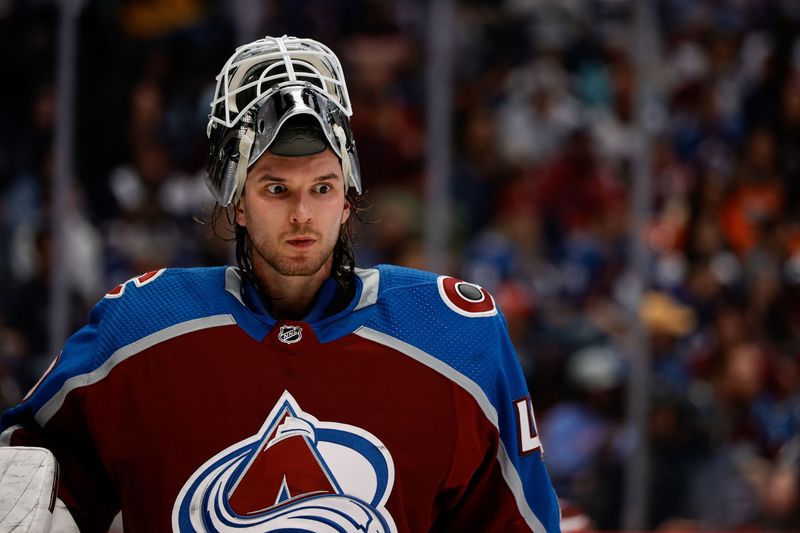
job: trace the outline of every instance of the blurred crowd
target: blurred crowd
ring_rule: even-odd
[[[662,0],[656,2],[658,46],[650,65],[658,105],[649,122],[651,191],[648,224],[631,230],[632,189],[643,135],[637,116],[637,74],[632,37],[632,0],[462,0],[456,3],[454,59],[452,212],[448,272],[489,288],[505,315],[531,389],[547,464],[559,495],[584,511],[596,529],[621,529],[625,463],[634,445],[625,424],[625,392],[632,359],[643,356],[631,333],[637,318],[646,328],[652,372],[648,434],[650,457],[649,529],[800,530],[800,82],[800,2],[780,0]],[[134,275],[161,267],[231,263],[231,243],[216,237],[209,224],[212,202],[200,177],[206,152],[205,129],[215,74],[237,43],[266,34],[308,36],[329,44],[343,61],[355,113],[353,124],[371,206],[357,230],[357,261],[362,267],[385,261],[424,269],[425,69],[429,1],[311,0],[259,2],[258,19],[249,21],[250,35],[229,1],[189,0],[87,2],[80,17],[74,183],[67,220],[51,221],[57,21],[55,2],[0,2],[0,248],[0,405],[15,403],[53,358],[47,340],[53,222],[66,228],[67,252],[62,262],[69,281],[71,329],[82,326],[92,304],[110,288]],[[635,299],[630,240],[634,232],[646,242],[648,257],[644,298]]]

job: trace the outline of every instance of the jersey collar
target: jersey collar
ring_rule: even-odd
[[[378,269],[356,269],[354,279],[354,294],[343,296],[340,287],[333,278],[329,278],[323,283],[308,314],[301,322],[309,324],[313,329],[320,342],[327,342],[350,333],[362,325],[371,313],[377,299],[380,276]],[[241,271],[234,267],[228,267],[225,273],[225,290],[228,296],[229,308],[238,325],[244,329],[250,336],[259,341],[263,340],[274,326],[279,323],[270,313],[254,285],[246,280],[242,280]],[[336,300],[346,297],[346,303],[342,304]]]

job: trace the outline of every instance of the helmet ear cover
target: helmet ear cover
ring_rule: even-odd
[[[232,194],[228,194],[229,185],[234,177],[230,175],[230,167],[232,167],[235,175],[235,170],[236,162],[232,161],[230,155],[232,144],[229,139],[226,143],[222,138],[224,134],[219,126],[213,126],[210,131],[208,150],[205,161],[204,178],[208,188],[217,203],[224,205],[226,204],[226,197],[230,196],[232,199]]]
[[[204,176],[206,183],[214,198],[220,205],[227,206],[232,202],[237,191],[237,171],[241,158],[240,143],[245,127],[227,129],[215,123],[210,127],[209,148],[206,160]]]

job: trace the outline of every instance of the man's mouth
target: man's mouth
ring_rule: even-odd
[[[313,245],[317,241],[313,238],[304,236],[294,237],[285,241],[291,246],[297,248],[307,248]]]

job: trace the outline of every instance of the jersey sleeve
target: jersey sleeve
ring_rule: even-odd
[[[120,506],[119,500],[108,473],[96,449],[90,414],[85,411],[83,392],[65,393],[70,384],[95,368],[99,359],[97,337],[102,320],[103,302],[91,312],[89,323],[71,337],[54,363],[37,384],[18,405],[6,411],[0,419],[0,444],[7,446],[35,446],[49,449],[56,457],[59,467],[59,481],[58,496],[65,503],[82,532],[107,531]]]
[[[456,416],[460,420],[449,484],[443,494],[443,512],[439,529],[443,531],[479,530],[484,531],[530,531],[554,533],[560,531],[560,512],[556,496],[546,469],[542,450],[536,429],[530,398],[517,356],[508,334],[502,314],[493,317],[494,327],[488,333],[485,363],[493,368],[492,374],[479,389],[486,397],[477,394],[479,404],[485,401],[482,412],[476,411],[473,402],[463,395],[456,396],[455,406]],[[496,424],[487,425],[484,418],[488,418]]]

